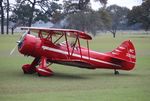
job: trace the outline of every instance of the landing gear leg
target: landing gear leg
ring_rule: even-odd
[[[115,75],[119,75],[119,70],[118,72],[115,68],[114,73]]]
[[[36,68],[36,72],[37,72],[39,76],[52,76],[53,75],[53,71],[49,69],[47,65],[46,66],[46,61],[47,61],[46,57],[42,57],[40,63],[39,67]]]

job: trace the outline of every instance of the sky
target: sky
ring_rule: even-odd
[[[137,6],[142,4],[142,0],[108,0],[107,2],[107,6],[115,4],[122,7],[126,7],[130,9],[132,9],[133,6]],[[95,5],[91,7],[93,7],[93,9],[98,9],[100,4],[99,2],[92,2],[92,5]],[[91,0],[93,1],[95,0]]]
[[[107,5],[107,6],[115,4],[122,7],[126,7],[130,9],[132,9],[133,6],[141,5],[142,1],[143,0],[108,0]],[[94,0],[91,0],[92,8],[96,10],[100,7],[100,3],[98,2],[94,2]],[[10,0],[11,3],[14,3],[15,0]],[[62,1],[64,0],[59,0]]]

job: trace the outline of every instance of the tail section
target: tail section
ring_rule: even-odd
[[[128,41],[125,41],[119,46],[111,52],[109,53],[108,54],[117,59],[125,61],[122,63],[123,68],[121,69],[129,70],[133,69],[134,66],[136,61],[136,54],[135,49],[133,44],[130,40],[126,40]]]
[[[134,46],[130,40],[126,40],[128,41],[125,41],[118,47],[111,52],[111,54],[121,59],[131,62],[136,62],[136,54]]]

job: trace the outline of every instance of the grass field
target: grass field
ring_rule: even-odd
[[[123,41],[127,39],[131,39],[135,45],[137,54],[137,61],[136,66],[134,70],[128,72],[124,71],[120,71],[120,75],[114,75],[112,70],[99,70],[101,69],[93,70],[83,69],[67,66],[53,64],[51,68],[55,73],[55,75],[51,77],[38,77],[37,74],[29,75],[24,75],[21,68],[23,64],[29,63],[34,59],[30,57],[25,57],[22,55],[20,55],[17,50],[12,56],[9,56],[10,51],[15,45],[16,40],[18,40],[20,36],[18,35],[0,35],[0,101],[150,101],[150,36],[144,35],[126,35],[118,36],[115,39],[108,35],[106,36],[99,36],[94,38],[90,43],[90,48],[97,51],[103,52],[110,51],[119,45]]]

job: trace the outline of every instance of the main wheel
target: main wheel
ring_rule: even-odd
[[[31,65],[30,64],[26,64],[22,66],[22,71],[23,69],[24,74],[32,74],[36,72],[35,69],[35,67],[31,67]]]

